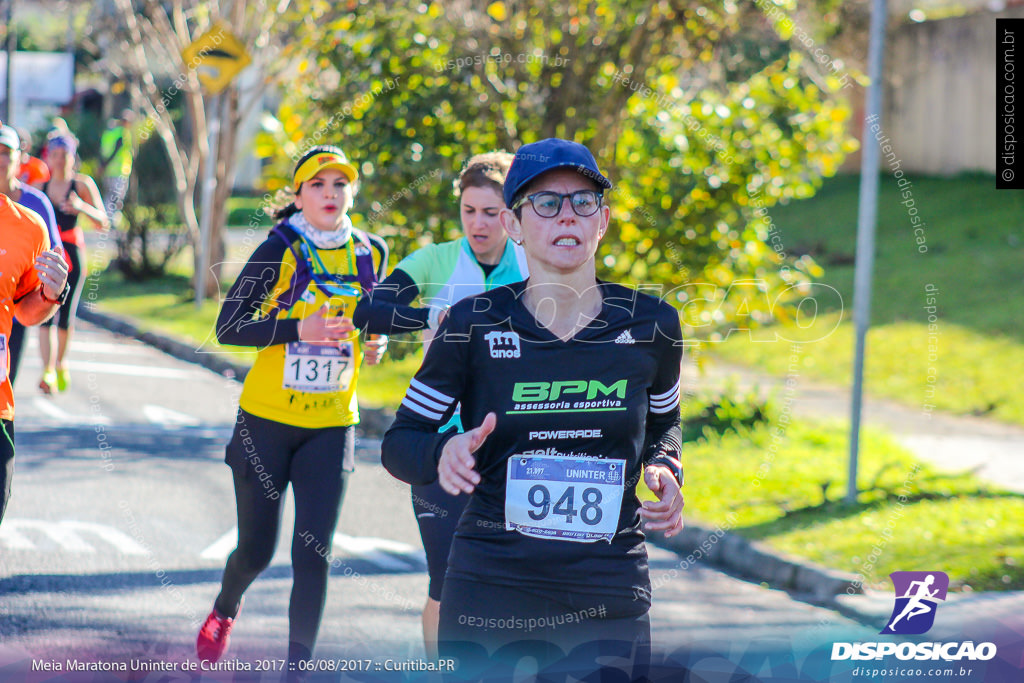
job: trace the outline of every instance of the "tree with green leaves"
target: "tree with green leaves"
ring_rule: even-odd
[[[172,172],[179,211],[195,252],[195,268],[199,268],[201,251],[205,249],[214,277],[206,279],[205,297],[216,296],[225,247],[223,233],[227,217],[226,203],[233,187],[238,149],[238,134],[243,115],[260,105],[264,94],[294,68],[290,49],[295,33],[315,18],[331,20],[346,10],[317,0],[115,0],[94,7],[94,25],[103,36],[104,50],[115,56],[100,63],[100,67],[128,82],[134,106],[145,118],[136,134],[143,140],[156,136],[163,144]],[[253,60],[251,68],[256,75],[243,90],[237,81],[223,91],[217,108],[211,106],[211,95],[203,89],[199,72],[206,67],[187,59],[183,52],[196,40],[218,26],[223,26],[241,42]],[[220,124],[214,173],[215,189],[211,200],[212,222],[207,245],[200,245],[200,186],[203,170],[211,156],[209,131],[215,118]],[[177,121],[169,103],[180,96],[185,114]]]
[[[397,7],[365,2],[331,22],[299,35],[295,49],[307,55],[278,112],[282,129],[263,138],[260,148],[266,155],[324,141],[340,141],[363,166],[364,226],[387,236],[397,257],[432,239],[449,239],[457,233],[457,222],[449,187],[462,162],[474,153],[557,136],[587,143],[615,184],[608,198],[613,211],[613,227],[597,256],[607,278],[657,284],[683,312],[690,333],[709,336],[786,314],[777,303],[802,299],[818,267],[809,259],[789,256],[768,212],[776,202],[813,195],[824,177],[833,174],[854,143],[845,133],[849,111],[835,61],[824,67],[805,42],[794,39],[795,28],[824,42],[829,33],[828,14],[795,13],[780,0],[778,12],[765,13],[772,0],[740,3],[656,2],[592,0],[558,3],[525,0],[484,4],[458,0]],[[286,183],[287,165],[271,165],[271,186]],[[437,167],[445,173],[426,178]]]

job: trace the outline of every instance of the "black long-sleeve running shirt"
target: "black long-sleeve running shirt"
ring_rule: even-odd
[[[497,427],[475,454],[480,479],[457,529],[447,576],[481,582],[561,589],[599,604],[598,596],[607,596],[623,616],[648,610],[650,589],[635,488],[645,463],[677,461],[680,452],[679,379],[682,345],[678,313],[667,303],[615,284],[599,282],[604,304],[596,319],[569,341],[559,340],[537,322],[522,303],[525,281],[463,300],[450,310],[411,385],[383,442],[382,462],[393,475],[412,484],[434,482],[441,450],[453,433],[436,433],[461,401],[463,423],[468,430],[479,425],[489,411],[497,414]],[[610,537],[593,541],[593,534],[615,519]],[[621,488],[621,505],[614,505],[614,487],[597,486],[611,483]],[[509,530],[509,511],[518,530]]]
[[[353,324],[366,332],[373,334],[395,334],[422,330],[428,327],[429,308],[409,305],[420,295],[419,285],[400,268],[396,268],[390,275],[376,286],[372,292],[362,298],[357,306],[353,315]]]
[[[282,280],[282,271],[287,269],[286,276],[290,278],[294,273],[294,265],[285,266],[285,256],[288,252],[288,245],[281,239],[268,237],[254,252],[231,287],[222,304],[216,324],[217,339],[220,343],[240,346],[261,347],[298,341],[298,319],[283,319],[276,316],[262,316],[262,307]]]

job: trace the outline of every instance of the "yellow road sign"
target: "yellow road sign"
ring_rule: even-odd
[[[209,30],[190,44],[182,53],[186,68],[197,70],[199,79],[205,90],[211,94],[216,94],[228,86],[241,70],[251,63],[251,58],[238,38],[232,34],[226,25],[218,23],[213,25]]]

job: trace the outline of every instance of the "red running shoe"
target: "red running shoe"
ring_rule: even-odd
[[[235,619],[222,616],[214,607],[199,632],[196,645],[198,658],[202,661],[211,663],[216,662],[222,657],[229,645],[229,638]]]

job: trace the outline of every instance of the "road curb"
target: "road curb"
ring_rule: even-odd
[[[648,540],[660,547],[673,551],[681,557],[680,568],[685,568],[697,562],[703,561],[726,568],[754,581],[766,583],[773,587],[799,594],[808,601],[835,609],[840,609],[839,596],[863,594],[863,588],[855,575],[821,566],[807,560],[786,555],[761,543],[749,540],[720,527],[710,529],[688,522],[686,527],[676,536],[668,538],[659,533],[647,533]],[[843,606],[843,613],[860,620],[857,612],[848,604]]]
[[[79,307],[77,315],[81,319],[112,332],[138,340],[180,360],[202,366],[226,378],[242,382],[250,368],[232,361],[219,354],[199,351],[195,346],[157,332],[143,330],[129,319],[96,310],[95,307],[84,304]],[[381,438],[394,419],[394,413],[387,410],[360,406],[360,421],[358,430],[364,437]]]

